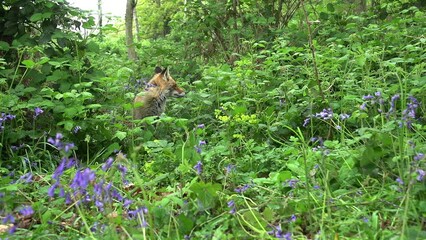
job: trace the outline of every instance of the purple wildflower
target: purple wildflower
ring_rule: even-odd
[[[32,178],[33,176],[31,172],[29,172],[25,174],[20,177],[20,180],[25,181],[23,182],[28,183],[32,182]]]
[[[19,212],[25,217],[26,217],[30,216],[34,214],[34,211],[31,206],[24,206]]]
[[[418,174],[416,178],[418,181],[423,181],[424,177],[425,177],[426,173],[425,171],[421,169],[417,169],[417,172]]]
[[[135,219],[139,217],[143,219],[142,225],[146,225],[141,227],[147,227],[146,222],[144,222],[145,214],[149,213],[148,212],[148,209],[146,207],[142,206],[143,207],[140,207],[135,210],[128,211],[128,215],[129,219]]]
[[[203,129],[204,127],[205,129],[205,124],[200,124],[196,126],[198,127],[197,128]]]
[[[111,157],[109,157],[106,162],[102,165],[102,170],[106,172],[106,171],[110,169],[114,161],[115,160]]]
[[[65,168],[68,169],[73,167],[77,165],[77,163],[75,159],[71,157],[71,158],[68,159],[66,163]]]
[[[369,94],[364,96],[361,98],[364,100],[370,100],[374,98],[372,95]]]
[[[363,217],[362,220],[366,223],[370,222],[369,221],[369,219],[367,217]]]
[[[127,169],[124,165],[120,164],[119,165],[118,163],[117,168],[122,174],[122,176],[125,176],[128,170]]]
[[[230,200],[227,204],[230,209],[229,213],[231,214],[235,214],[236,210],[235,204],[234,200]]]
[[[401,185],[404,185],[404,183],[402,179],[398,177],[395,181]]]
[[[200,140],[198,145],[201,146],[206,145],[206,141],[204,140]]]
[[[272,235],[277,238],[280,239],[291,240],[291,235],[293,235],[289,232],[288,231],[285,235],[281,228],[281,226],[273,226],[273,230],[268,232],[268,234]]]
[[[228,164],[225,168],[225,172],[227,176],[228,175],[234,171],[236,167],[236,166],[232,164]]]
[[[329,109],[324,109],[320,112],[315,114],[315,117],[320,119],[327,120],[331,119],[333,116],[333,112],[331,108],[327,108]]]
[[[367,104],[365,101],[359,108],[364,111],[367,109]]]
[[[419,153],[417,154],[412,158],[416,161],[418,161],[424,158],[425,155],[423,153]]]
[[[415,120],[416,116],[416,112],[419,105],[419,103],[417,99],[412,96],[411,96],[407,98],[409,99],[408,100],[406,109],[403,110],[402,115],[402,122],[405,122],[406,126],[411,129],[412,127],[412,121]]]
[[[196,165],[193,167],[196,171],[198,175],[201,175],[202,171],[202,169],[203,165],[201,161],[198,161]]]
[[[111,197],[112,195],[113,199],[117,199],[116,200],[121,202],[123,200],[123,196],[115,189],[113,189],[111,193]]]
[[[60,183],[56,182],[48,189],[48,196],[51,198],[53,198],[55,193],[55,189],[60,185],[58,184]]]
[[[59,190],[59,192],[58,196],[62,198],[63,197],[65,197],[65,191],[63,187],[62,186]]]
[[[295,222],[297,219],[296,215],[292,214],[291,218],[290,219],[291,222]]]
[[[15,223],[15,217],[11,214],[7,214],[3,220],[2,221],[3,224],[10,223]]]
[[[17,228],[17,225],[15,224],[11,227],[13,228],[10,228],[8,232],[10,233],[8,234],[12,234],[11,235],[15,233]]]
[[[242,193],[248,190],[251,186],[250,184],[245,184],[244,186],[236,188],[236,189],[233,190],[238,193]]]
[[[101,201],[97,199],[96,201],[95,199],[95,205],[101,213],[102,212],[104,211],[104,203]]]
[[[124,199],[123,207],[127,209],[129,208],[129,207],[133,202],[133,200],[128,199]]]
[[[65,152],[69,152],[69,150],[75,147],[74,143],[67,143],[66,145],[65,143],[64,150]]]
[[[91,169],[87,168],[83,170],[77,172],[70,186],[71,188],[75,190],[80,189],[81,192],[85,190],[88,186],[90,182],[92,182],[95,178],[95,174]]]
[[[341,114],[339,115],[341,116],[339,116],[342,121],[347,119],[351,116],[349,114],[343,113]]]
[[[104,181],[102,180],[98,183],[94,184],[94,194],[99,197],[103,196],[102,195]]]
[[[310,122],[311,118],[309,117],[310,118],[306,118],[304,121],[303,125],[301,126],[306,127],[307,127]]]
[[[382,94],[380,91],[376,91],[378,92],[375,92],[375,96],[379,98],[383,95]]]
[[[72,201],[71,197],[69,193],[66,193],[65,196],[65,203],[66,205],[70,205],[72,202]]]
[[[60,147],[62,146],[61,140],[63,137],[64,136],[60,133],[57,133],[55,137],[55,139],[51,138],[52,137],[48,138],[48,142],[55,146],[59,148]]]
[[[63,158],[60,164],[55,170],[52,176],[52,178],[58,181],[59,181],[60,176],[62,175],[65,169],[65,167],[67,159],[65,158]]]
[[[34,118],[35,118],[44,112],[41,108],[37,107],[34,109]]]
[[[289,184],[287,185],[294,189],[295,188],[297,187],[297,183],[300,181],[297,179],[290,179],[285,182],[285,184]]]
[[[389,113],[394,112],[395,110],[395,103],[400,97],[400,95],[398,94],[394,94],[396,95],[392,96],[391,101],[391,108],[389,109]]]

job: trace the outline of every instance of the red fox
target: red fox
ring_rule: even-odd
[[[135,97],[134,102],[134,106],[133,115],[134,119],[142,119],[149,116],[158,116],[162,114],[165,110],[166,100],[168,96],[181,97],[185,96],[185,91],[177,85],[176,81],[170,76],[168,68],[162,69],[159,67],[155,67],[155,74],[151,80],[147,83],[148,89],[145,91],[140,93]]]

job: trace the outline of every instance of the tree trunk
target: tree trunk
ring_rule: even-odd
[[[282,10],[283,4],[283,0],[279,0],[278,3],[278,7],[275,17],[275,24],[277,28],[281,26],[281,20]]]
[[[129,60],[137,60],[137,59],[133,38],[133,13],[135,6],[135,1],[133,0],[127,0],[126,6],[125,21],[126,42]]]
[[[141,40],[140,31],[140,27],[137,15],[136,6],[134,9],[134,16],[136,28],[136,33],[137,41],[140,42]]]
[[[103,16],[102,11],[102,0],[98,0],[98,23],[99,33],[99,37],[102,41],[102,20]]]
[[[239,51],[239,41],[238,26],[237,22],[238,18],[238,12],[237,10],[238,0],[233,0],[233,14],[234,22],[233,26],[234,34],[234,50],[237,54]]]

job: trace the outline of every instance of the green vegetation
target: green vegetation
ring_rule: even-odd
[[[95,18],[61,0],[5,0],[0,5],[0,239],[371,239],[426,239],[426,116],[426,7],[422,0],[284,1],[227,1],[139,0],[136,5],[137,27],[134,42],[138,60],[128,60],[124,22],[103,26],[100,37]],[[171,67],[170,74],[186,92],[185,98],[168,98],[165,115],[137,120],[132,119],[133,100],[153,75],[155,66]]]

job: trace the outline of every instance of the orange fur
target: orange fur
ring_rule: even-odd
[[[157,66],[156,73],[153,77],[148,83],[148,90],[140,93],[135,97],[134,102],[134,109],[133,113],[134,119],[142,119],[149,116],[158,116],[162,114],[165,110],[166,102],[168,96],[171,95],[175,97],[182,97],[185,95],[185,91],[177,85],[176,81],[171,77],[167,68],[163,70]]]

